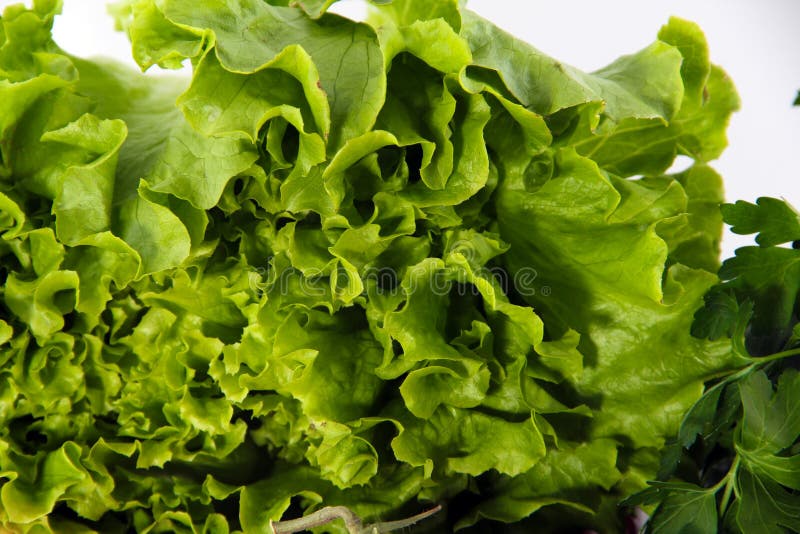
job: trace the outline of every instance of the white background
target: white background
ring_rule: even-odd
[[[742,100],[742,109],[732,119],[729,131],[730,147],[714,166],[725,177],[728,200],[744,199],[752,201],[759,196],[782,196],[800,208],[800,187],[797,169],[800,158],[800,108],[792,108],[791,104],[800,86],[800,0],[470,0],[468,6],[504,29],[557,59],[588,71],[602,67],[620,55],[635,52],[653,41],[661,25],[673,14],[697,22],[705,32],[710,45],[712,61],[723,66],[735,82]],[[64,14],[57,19],[54,32],[57,42],[69,52],[80,55],[107,55],[132,63],[126,36],[114,32],[111,19],[106,13],[104,0],[65,0]],[[336,11],[357,18],[363,17],[365,3],[359,0],[345,0],[334,7]],[[729,256],[735,247],[750,243],[749,239],[726,234],[723,255]],[[0,8],[16,2],[0,0]]]

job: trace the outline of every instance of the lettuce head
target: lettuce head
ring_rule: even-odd
[[[711,63],[703,33],[691,22],[672,18],[648,47],[589,74],[547,56],[451,0],[374,2],[367,23],[325,12],[333,0],[127,0],[114,6],[118,24],[130,36],[133,56],[142,69],[191,67],[191,74],[152,77],[105,59],[74,57],[57,46],[50,33],[62,2],[35,0],[32,7],[8,6],[0,19],[0,528],[18,532],[268,532],[271,522],[300,516],[326,506],[345,506],[367,521],[390,520],[442,503],[446,509],[418,529],[476,531],[556,531],[566,526],[619,530],[616,503],[655,476],[661,449],[708,380],[736,363],[729,343],[693,338],[689,327],[706,291],[716,283],[722,180],[708,165],[726,146],[725,127],[739,100],[727,74]],[[680,173],[668,173],[679,154],[693,163]],[[314,531],[345,532],[335,521]]]

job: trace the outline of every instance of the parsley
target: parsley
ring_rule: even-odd
[[[719,273],[721,282],[707,293],[704,306],[696,313],[692,331],[695,336],[714,339],[730,336],[732,352],[742,361],[740,366],[708,386],[704,394],[685,415],[674,443],[667,447],[662,457],[661,481],[653,481],[648,488],[623,501],[624,506],[655,506],[645,529],[646,533],[714,533],[720,530],[750,534],[800,531],[800,376],[790,359],[800,353],[800,329],[797,317],[797,303],[800,290],[800,250],[780,246],[800,239],[800,216],[787,202],[771,198],[758,198],[756,205],[741,201],[722,206],[723,219],[738,234],[755,234],[758,245],[738,249],[733,257],[724,262]]]

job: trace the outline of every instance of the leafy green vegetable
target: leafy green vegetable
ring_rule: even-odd
[[[797,397],[800,375],[794,370],[788,370],[781,375],[776,392],[766,374],[760,370],[750,374],[737,383],[743,409],[733,437],[734,460],[727,474],[713,486],[706,488],[684,483],[652,483],[651,487],[624,502],[629,505],[659,503],[648,525],[646,532],[717,532],[719,517],[726,516],[732,527],[741,532],[777,532],[786,529],[796,531],[800,525],[797,518],[800,502],[790,490],[800,487],[800,456],[787,456],[783,454],[800,437],[800,401]],[[716,494],[722,490],[721,502],[717,505]]]
[[[652,516],[649,520],[645,531],[654,533],[671,532],[704,534],[703,533],[717,533],[717,509],[714,489],[705,489],[692,484],[680,483],[654,483],[648,488],[623,502],[628,505],[642,505],[660,503]]]
[[[722,332],[731,332],[734,314],[725,314],[725,320],[712,328],[704,323],[721,315],[715,311],[721,307],[728,308],[732,307],[732,300],[753,302],[752,332],[748,334],[748,350],[756,355],[763,355],[780,350],[790,336],[794,323],[794,309],[800,287],[800,274],[798,270],[800,251],[776,246],[800,239],[800,225],[796,211],[784,201],[770,198],[759,198],[756,205],[742,201],[722,206],[723,216],[734,232],[742,234],[757,233],[756,240],[759,246],[742,247],[736,251],[736,255],[723,263],[719,274],[723,282],[706,296],[706,307],[699,312],[695,332],[701,336],[717,337]]]
[[[107,60],[73,58],[54,43],[50,34],[60,1],[36,0],[31,9],[8,7],[0,25],[0,528],[23,532],[256,532],[301,516],[322,517],[342,506],[366,522],[392,528],[441,502],[446,509],[414,529],[501,531],[532,520],[545,532],[576,526],[618,532],[623,521],[615,505],[662,471],[658,452],[678,433],[683,446],[727,433],[726,420],[713,420],[718,407],[754,406],[737,440],[739,462],[723,484],[741,526],[764,521],[745,506],[773,496],[772,525],[794,526],[790,488],[797,489],[796,462],[784,453],[794,429],[754,417],[765,406],[793,422],[792,374],[774,391],[756,379],[765,363],[723,338],[749,318],[741,294],[757,294],[770,284],[755,265],[771,261],[788,282],[794,274],[793,251],[768,247],[762,256],[726,262],[717,287],[722,181],[708,164],[724,149],[727,120],[739,100],[725,72],[710,63],[705,38],[693,23],[671,18],[653,44],[594,73],[584,73],[540,53],[451,0],[373,2],[368,23],[326,13],[333,0],[261,1],[124,0],[113,8],[141,68],[191,66],[191,76],[146,76]],[[696,485],[667,485],[634,502],[660,504],[653,522],[709,528],[716,518],[715,491]],[[797,237],[787,209],[769,201],[732,215],[742,232],[758,227],[766,246]],[[755,299],[755,321],[767,310],[791,331],[797,288],[786,282],[778,307]],[[697,321],[715,340],[691,336],[693,317],[712,286],[711,317]],[[665,174],[679,153],[695,160],[685,173]],[[705,382],[732,373],[731,377],[701,398]],[[315,526],[318,532],[344,532],[341,521]]]
[[[627,504],[659,504],[648,525],[648,532],[674,531],[691,525],[684,518],[696,515],[703,518],[704,532],[716,532],[719,526],[734,532],[772,532],[797,531],[800,527],[797,519],[800,502],[795,492],[800,488],[800,458],[796,444],[800,438],[800,376],[789,361],[798,355],[796,328],[797,275],[790,271],[797,251],[774,246],[798,238],[797,213],[785,201],[769,198],[759,198],[756,205],[741,201],[721,207],[725,220],[736,233],[757,233],[758,247],[738,248],[735,257],[725,261],[719,272],[723,281],[706,294],[705,307],[698,311],[693,329],[696,334],[717,338],[730,336],[731,349],[741,358],[740,368],[724,376],[709,388],[683,418],[675,443],[662,461],[661,480],[673,477],[687,479],[694,484],[653,482],[651,487],[627,500]],[[717,465],[728,465],[728,472],[718,479]],[[777,263],[770,263],[770,258],[778,258]]]

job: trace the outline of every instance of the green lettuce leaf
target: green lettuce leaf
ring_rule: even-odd
[[[425,521],[432,530],[516,528],[621,530],[615,503],[657,476],[660,449],[679,432],[682,444],[708,433],[703,418],[718,405],[733,405],[731,383],[701,401],[689,423],[680,424],[708,381],[751,361],[740,346],[690,336],[692,320],[706,290],[714,285],[721,225],[715,206],[723,199],[720,177],[707,165],[724,149],[726,120],[739,103],[729,79],[710,62],[705,39],[694,24],[672,18],[650,47],[586,74],[537,52],[453,0],[372,2],[369,20],[360,23],[328,12],[334,0],[258,1],[123,0],[112,9],[140,67],[187,68],[177,75],[149,76],[107,60],[73,57],[54,44],[51,30],[61,2],[36,0],[32,9],[9,7],[0,20],[0,527],[22,532],[249,532],[340,505],[382,529],[442,502],[449,510]],[[742,470],[730,488],[742,503],[733,520],[752,526],[762,519],[743,507],[771,495],[781,504],[797,483],[789,433],[753,416],[750,406],[783,413],[788,403],[785,383],[777,393],[754,380],[743,387]],[[740,231],[760,230],[766,255],[795,229],[788,210],[768,202],[724,209]],[[688,512],[706,517],[711,499],[677,493],[653,516],[683,522]],[[722,269],[731,286],[765,286],[746,252]],[[688,171],[665,175],[678,153],[694,160]],[[719,307],[734,317],[750,308],[729,300]],[[314,532],[345,532],[340,521],[313,528]],[[792,526],[790,505],[773,524]],[[718,334],[729,326],[723,317],[711,325]],[[781,446],[760,442],[769,433]]]

